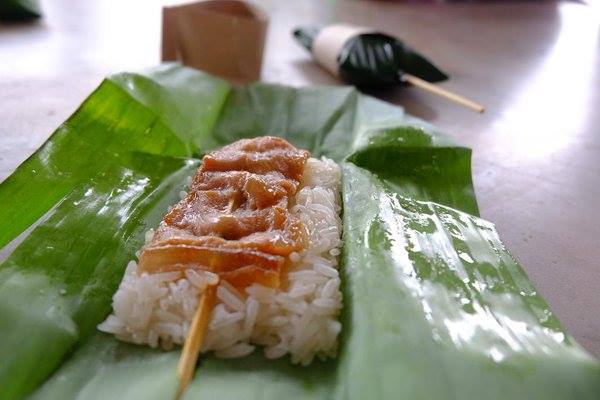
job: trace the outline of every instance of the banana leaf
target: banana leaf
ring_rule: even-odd
[[[337,160],[343,167],[344,249],[342,260],[344,307],[338,358],[302,367],[290,364],[289,359],[267,360],[259,352],[241,359],[225,360],[203,355],[194,380],[183,398],[274,399],[456,398],[597,399],[600,394],[600,365],[567,334],[498,237],[494,225],[479,218],[471,179],[469,151],[426,123],[405,114],[403,110],[346,88],[323,87],[293,88],[263,83],[233,88],[221,80],[177,65],[164,65],[145,72],[116,74],[106,79],[42,147],[0,185],[0,246],[5,257],[0,267],[0,399],[107,399],[166,399],[175,396],[178,350],[168,352],[122,343],[94,328],[111,311],[111,300],[129,260],[133,259],[147,229],[156,225],[198,165],[200,155],[212,148],[245,137],[268,134],[283,136],[296,145]]]

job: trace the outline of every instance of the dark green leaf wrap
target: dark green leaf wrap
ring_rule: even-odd
[[[344,248],[342,263],[344,306],[338,359],[303,367],[292,365],[287,358],[269,361],[258,352],[242,359],[224,360],[204,355],[185,399],[398,399],[597,399],[600,394],[600,366],[564,330],[500,240],[493,225],[479,218],[471,181],[469,149],[460,146],[423,121],[405,115],[402,109],[359,94],[351,88],[315,87],[296,89],[263,83],[233,89],[221,80],[173,64],[137,74],[119,74],[106,79],[49,140],[0,185],[0,241],[6,258],[0,266],[0,399],[73,399],[169,399],[175,394],[178,351],[167,352],[123,343],[94,329],[110,312],[111,300],[129,260],[133,259],[147,229],[156,225],[198,165],[197,155],[240,138],[268,134],[282,136],[316,156],[325,155],[341,163],[343,172]]]
[[[381,33],[362,33],[355,36],[346,41],[337,59],[339,76],[346,82],[361,87],[376,87],[403,84],[401,79],[402,73],[408,73],[430,82],[437,82],[447,80],[449,76],[442,71],[426,58],[393,36]],[[304,47],[312,52],[314,40],[321,30],[314,27],[301,27],[295,29],[293,33],[296,40]]]
[[[22,21],[36,19],[42,16],[38,0],[0,0],[0,21]]]
[[[346,82],[363,87],[389,86],[396,84],[402,84],[401,77],[403,73],[408,73],[430,82],[438,82],[447,80],[448,76],[423,56],[412,49],[399,40],[389,35],[378,33],[363,33],[349,40],[344,46],[338,58],[340,77]]]

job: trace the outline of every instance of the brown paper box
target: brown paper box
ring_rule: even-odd
[[[248,82],[260,79],[260,75],[268,20],[265,13],[254,5],[244,1],[232,0],[210,0],[178,6],[163,8],[162,57],[162,61],[179,61],[188,66],[203,70],[209,73],[220,76],[235,82]]]

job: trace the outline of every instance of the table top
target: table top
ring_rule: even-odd
[[[295,25],[341,21],[372,26],[399,36],[445,69],[453,78],[442,86],[469,96],[487,106],[487,113],[479,115],[412,88],[374,94],[406,108],[408,112],[432,122],[473,149],[473,177],[482,217],[496,223],[502,238],[570,333],[588,350],[600,358],[600,141],[600,44],[600,9],[572,2],[535,2],[420,4],[372,1],[289,1],[266,0],[257,2],[271,15],[262,80],[294,85],[340,84],[312,62],[306,52],[291,40],[290,31]],[[56,0],[43,3],[45,19],[33,24],[0,25],[0,180],[4,179],[52,133],[108,73],[143,68],[159,62],[161,0],[148,0],[98,1]]]

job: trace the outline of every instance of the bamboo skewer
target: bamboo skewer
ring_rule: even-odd
[[[177,373],[179,381],[178,390],[175,399],[179,399],[189,384],[193,376],[203,341],[205,332],[209,322],[212,310],[214,306],[216,288],[220,281],[218,275],[214,274],[216,278],[208,284],[200,297],[198,306],[193,317],[182,351],[179,361]],[[235,206],[235,199],[231,199],[228,204],[226,213],[231,213]],[[211,268],[214,262],[214,256],[210,261]],[[207,270],[206,273],[213,274]]]
[[[445,98],[451,101],[468,108],[476,112],[483,113],[486,109],[481,105],[455,93],[451,92],[424,80],[410,74],[405,73],[399,78],[404,82],[406,82],[431,93]]]
[[[207,327],[215,300],[215,293],[218,279],[216,283],[212,283],[206,287],[199,300],[199,304],[194,315],[188,334],[183,347],[178,366],[178,375],[179,383],[176,398],[178,400],[189,384],[193,376],[203,341],[205,332]]]

